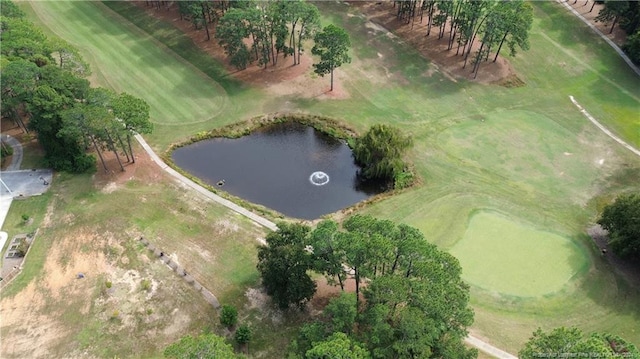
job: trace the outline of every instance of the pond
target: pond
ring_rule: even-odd
[[[202,141],[176,149],[171,156],[175,164],[209,184],[248,201],[262,205],[294,218],[314,220],[325,214],[332,213],[366,199],[383,191],[383,187],[378,183],[363,182],[357,175],[359,168],[354,161],[351,150],[344,142],[331,137],[312,128],[295,122],[285,122],[262,127],[251,134],[237,139],[216,138]]]

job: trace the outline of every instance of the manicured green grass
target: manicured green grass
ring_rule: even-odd
[[[493,212],[481,211],[472,216],[464,236],[449,252],[460,260],[462,267],[472,269],[463,273],[463,278],[470,283],[483,289],[509,295],[525,297],[535,297],[561,290],[573,277],[587,268],[587,258],[573,242],[556,234],[539,230],[514,222],[508,218]]]
[[[92,65],[93,77],[99,85],[130,93],[145,99],[151,106],[151,119],[156,125],[155,138],[162,139],[166,136],[185,136],[206,128],[210,128],[216,120],[226,123],[226,119],[219,120],[218,116],[224,111],[241,112],[228,98],[227,89],[237,94],[242,91],[241,87],[231,80],[225,82],[226,88],[207,76],[200,70],[164,44],[134,26],[99,2],[33,2],[31,7],[42,23],[47,25],[54,34],[65,39],[80,48],[82,54]],[[192,44],[185,43],[188,39],[177,37],[162,38],[168,44],[178,48],[187,46],[193,48]],[[209,72],[220,73],[220,65],[209,59],[198,64]],[[205,127],[201,124],[205,122],[209,122]],[[194,52],[202,57],[202,53]]]
[[[45,25],[86,52],[101,84],[145,98],[151,104],[157,132],[147,138],[158,150],[195,132],[236,121],[264,111],[275,111],[285,100],[296,110],[340,118],[361,131],[374,123],[390,123],[413,135],[416,144],[409,155],[423,183],[369,207],[364,212],[419,227],[429,240],[446,249],[468,251],[468,235],[499,226],[506,236],[520,242],[509,262],[514,270],[501,280],[490,280],[472,288],[472,302],[476,315],[474,329],[502,348],[515,354],[538,326],[548,329],[555,326],[576,325],[587,331],[610,331],[640,345],[640,293],[611,272],[584,234],[604,202],[623,190],[639,190],[640,160],[595,128],[570,102],[572,94],[590,113],[628,142],[640,147],[640,88],[637,77],[610,48],[559,5],[552,2],[534,2],[536,19],[531,33],[531,51],[519,53],[511,62],[526,86],[510,89],[461,81],[453,82],[438,71],[427,74],[432,65],[411,48],[368,26],[350,5],[318,1],[325,18],[347,28],[355,45],[352,64],[341,68],[350,97],[342,100],[323,100],[293,96],[277,97],[235,83],[172,26],[148,18],[138,9],[124,2],[102,4],[85,2],[35,2],[30,5]],[[131,215],[129,224],[156,238],[162,246],[180,252],[178,259],[211,254],[211,263],[193,264],[225,300],[242,304],[242,285],[256,282],[252,243],[255,229],[243,222],[238,232],[208,248],[208,229],[197,224],[204,219],[215,221],[226,211],[196,214],[189,204],[169,207],[173,221],[161,204],[156,209],[119,197],[121,203],[97,193],[74,198],[96,223],[101,216],[109,217],[108,205]],[[527,269],[552,258],[567,262],[542,276],[549,281],[518,289],[515,282],[530,275]],[[178,203],[180,195],[165,187],[166,193],[134,185],[124,191],[130,195],[156,196],[159,203]],[[476,211],[487,208],[506,214],[508,222],[491,217],[483,225],[468,220]],[[490,259],[473,262],[462,260],[463,273],[480,273],[494,263]],[[222,269],[235,261],[221,257],[228,250],[244,263],[231,272]],[[498,250],[487,244],[474,251],[478,258],[490,258]],[[122,12],[140,28],[130,24],[111,10]],[[547,245],[537,246],[530,241],[545,237]],[[177,82],[177,86],[163,85],[165,77]],[[538,257],[521,255],[534,247]],[[557,281],[578,272],[574,280]],[[135,82],[126,74],[139,73]],[[583,270],[582,261],[588,261],[588,270]],[[259,345],[270,345],[266,336]],[[244,240],[237,248],[234,241]]]

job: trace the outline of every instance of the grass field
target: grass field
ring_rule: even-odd
[[[451,81],[411,48],[367,24],[367,20],[348,5],[318,1],[325,20],[346,27],[354,44],[353,63],[340,69],[349,97],[338,101],[275,95],[232,81],[214,60],[209,59],[173,26],[146,17],[143,11],[125,2],[100,3],[90,2],[31,2],[30,13],[49,30],[78,46],[92,65],[97,83],[142,97],[150,103],[157,132],[147,138],[157,151],[193,133],[270,111],[287,102],[292,109],[339,118],[362,131],[374,123],[390,123],[413,135],[416,144],[409,155],[423,184],[365,208],[363,212],[420,227],[429,240],[460,255],[464,274],[472,284],[472,303],[477,317],[471,331],[515,354],[536,328],[577,325],[586,331],[609,331],[640,345],[640,292],[618,277],[600,256],[584,233],[604,204],[621,192],[640,189],[640,160],[595,128],[570,102],[572,94],[592,115],[628,142],[640,147],[640,89],[638,78],[604,42],[554,2],[535,2],[535,19],[531,36],[531,50],[510,60],[526,86],[513,88],[477,84],[463,80]],[[161,245],[189,256],[201,255],[208,233],[196,225],[203,218],[187,205],[177,218],[168,220],[159,208],[107,200],[108,196],[94,194],[71,200],[70,206],[82,206],[93,222],[110,213],[109,205],[125,211],[131,206],[129,225],[159,238]],[[214,277],[208,284],[231,302],[257,277],[252,265],[228,272],[223,269],[228,262],[214,260],[199,265],[200,275]],[[229,250],[250,263],[255,250],[249,245],[222,244],[207,250],[213,257]],[[489,273],[508,240],[514,247],[507,255],[510,270],[502,277],[480,276]],[[545,271],[537,270],[543,280],[523,288],[521,278],[531,278],[531,268],[539,268],[541,261],[549,263]],[[255,237],[255,228],[243,221],[236,238]],[[175,203],[179,194],[153,192],[159,202]],[[122,193],[145,193],[156,190],[134,183]],[[213,221],[229,213],[219,208],[205,213]],[[201,239],[185,247],[182,243],[193,236]],[[472,235],[482,239],[483,245],[475,247]],[[269,345],[269,339],[262,338],[256,348]],[[136,26],[114,12],[126,13]],[[487,213],[502,213],[501,218]]]
[[[463,279],[485,290],[513,296],[526,297],[542,296],[563,289],[568,281],[587,268],[587,258],[574,243],[555,234],[541,231],[514,222],[508,218],[492,212],[481,211],[473,214],[464,237],[449,251],[460,260],[462,267],[472,269],[463,273]]]

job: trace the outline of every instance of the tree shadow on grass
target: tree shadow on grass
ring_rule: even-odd
[[[152,36],[158,41],[163,44],[211,78],[223,87],[226,92],[231,96],[244,92],[247,88],[240,81],[236,80],[229,74],[221,63],[212,58],[205,52],[199,49],[193,40],[176,28],[165,22],[147,15],[143,10],[136,6],[127,2],[104,2],[105,5],[125,18],[139,28]]]

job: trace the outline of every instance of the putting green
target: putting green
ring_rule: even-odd
[[[463,278],[471,284],[486,290],[522,297],[534,297],[561,290],[568,281],[588,265],[588,261],[584,253],[572,242],[566,238],[553,233],[542,231],[513,221],[506,217],[491,211],[477,211],[471,218],[463,238],[449,252],[459,259],[463,270]]]

